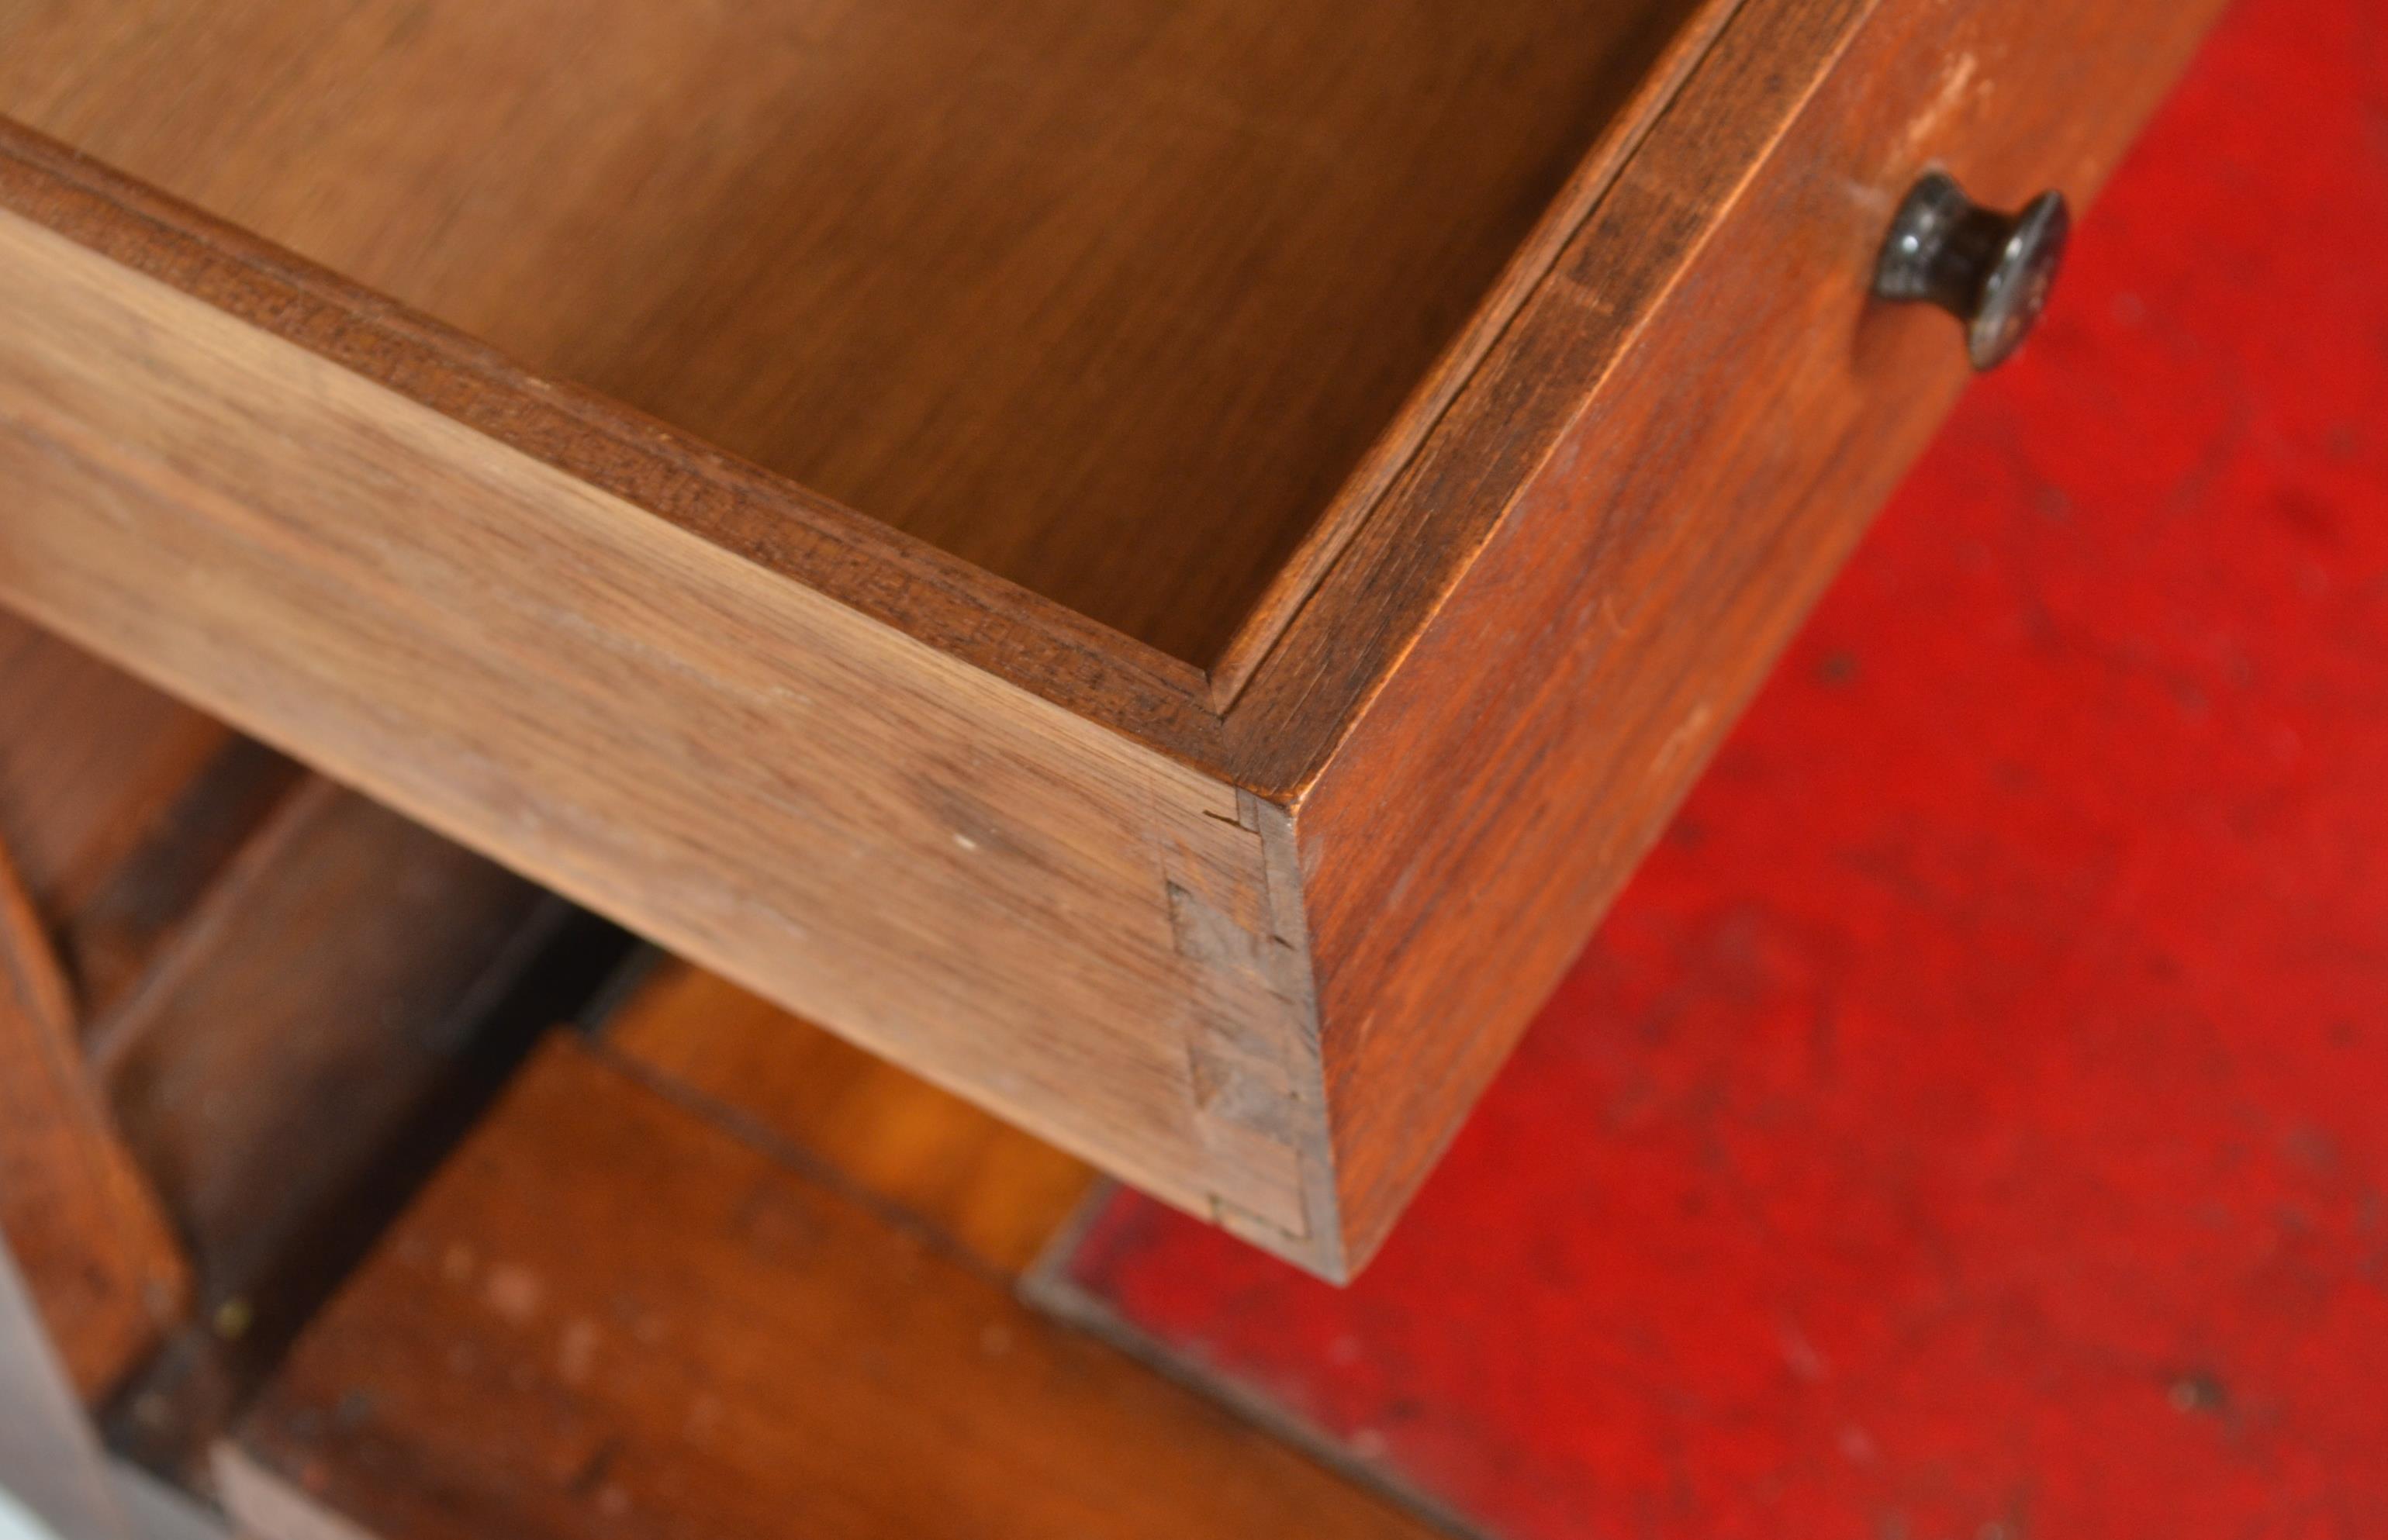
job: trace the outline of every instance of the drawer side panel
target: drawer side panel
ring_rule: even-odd
[[[1264,966],[1273,931],[1264,838],[1231,788],[966,664],[323,359],[15,215],[0,219],[0,600],[423,821],[1146,1188],[1307,1261],[1314,1237],[1302,1173],[1324,1148],[1307,1007]]]

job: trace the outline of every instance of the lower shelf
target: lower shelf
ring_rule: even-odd
[[[216,1461],[234,1519],[259,1540],[363,1534],[428,1540],[503,1535],[750,1535],[795,1532],[821,1538],[951,1534],[958,1514],[986,1535],[1422,1537],[1431,1532],[1188,1390],[1015,1299],[1002,1276],[963,1249],[710,1120],[674,1082],[572,1037],[553,1040],[302,1340]]]

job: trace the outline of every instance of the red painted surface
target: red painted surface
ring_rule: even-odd
[[[2054,315],[2023,361],[1980,386],[1839,586],[1368,1276],[1340,1294],[1140,1201],[1122,1201],[1084,1243],[1075,1278],[1169,1345],[1265,1396],[1499,1535],[2124,1540],[2388,1535],[2388,14],[2372,0],[2246,0],[2083,231]]]

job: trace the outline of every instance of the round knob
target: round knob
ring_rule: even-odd
[[[1989,370],[2009,358],[2028,334],[2044,308],[2063,257],[2071,224],[2067,201],[2057,192],[2045,193],[2018,214],[2005,214],[1975,206],[1951,176],[1935,170],[1918,183],[1898,214],[1878,262],[1874,292],[1886,300],[1929,302],[1951,313],[1966,325],[1969,355],[1976,370]]]

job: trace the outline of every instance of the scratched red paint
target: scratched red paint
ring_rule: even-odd
[[[1565,1536],[2111,1540],[2388,1535],[2388,15],[2371,0],[2245,0],[2082,233],[2054,314],[2023,361],[1978,387],[1839,585],[1373,1269],[1341,1294],[1139,1201],[1120,1202],[1083,1244],[1076,1279],[1177,1352],[1270,1399],[1491,1533],[1529,1540]]]

